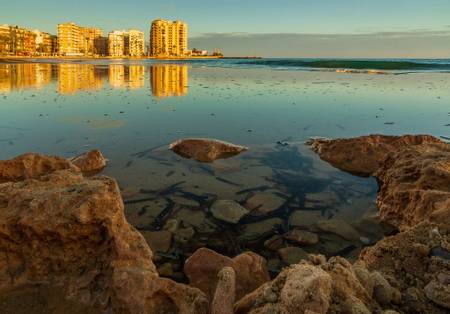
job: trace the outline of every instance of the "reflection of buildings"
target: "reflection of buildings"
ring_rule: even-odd
[[[152,22],[150,34],[150,55],[157,57],[167,57],[176,56],[174,57],[185,56],[187,53],[187,24],[180,21],[176,21],[172,22],[158,19]]]
[[[152,94],[157,97],[183,96],[187,94],[188,90],[188,69],[187,65],[167,64],[159,64],[151,66],[150,71],[150,75]]]
[[[70,94],[85,90],[100,90],[103,86],[103,80],[101,70],[95,68],[95,66],[91,64],[58,64],[58,89],[59,93],[64,94]]]
[[[0,65],[0,92],[9,92],[13,90],[20,89],[36,88],[38,89],[43,87],[50,83],[52,79],[52,64],[6,64],[4,65]]]
[[[120,64],[111,64],[109,67],[109,82],[111,87],[116,88],[128,88],[135,89],[144,87],[145,83],[145,67],[141,65],[131,65],[127,66]]]

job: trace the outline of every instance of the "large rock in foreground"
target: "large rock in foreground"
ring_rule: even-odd
[[[211,162],[217,159],[229,158],[249,149],[246,147],[214,139],[194,138],[189,138],[187,139],[182,139],[170,144],[169,148],[177,154],[185,158],[191,158],[201,162]]]
[[[208,301],[200,290],[165,279],[159,278],[152,262],[152,253],[142,236],[125,220],[123,204],[117,184],[114,180],[106,177],[85,178],[77,167],[59,158],[28,155],[12,161],[13,165],[29,165],[23,161],[31,159],[33,167],[17,167],[23,172],[13,172],[9,181],[16,181],[21,177],[34,177],[18,182],[0,183],[0,299],[6,311],[16,312],[23,305],[13,301],[24,298],[31,303],[48,294],[48,300],[41,308],[29,309],[29,312],[50,312],[52,301],[58,300],[60,308],[69,313],[97,313],[101,312],[122,313],[208,313]],[[4,170],[11,166],[11,162],[3,162],[0,166],[0,173],[10,173]],[[41,165],[54,165],[53,168]]]

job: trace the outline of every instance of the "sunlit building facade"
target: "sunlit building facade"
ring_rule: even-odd
[[[187,65],[167,64],[160,64],[156,65],[152,65],[150,69],[150,77],[152,94],[157,97],[183,96],[187,95],[188,89],[188,69]]]
[[[140,57],[144,55],[145,51],[145,37],[144,32],[137,30],[130,30],[128,31],[129,37],[129,56],[134,57]]]
[[[101,49],[98,44],[101,40],[102,36],[102,30],[98,28],[83,27],[71,22],[58,25],[58,55],[75,56],[92,56],[101,55],[105,53],[104,51],[100,51]]]
[[[150,33],[150,56],[157,57],[181,57],[187,55],[188,47],[188,28],[187,24],[181,21],[175,21],[173,22],[159,19],[152,22]]]
[[[120,57],[127,56],[129,52],[129,33],[126,31],[113,31],[108,34],[108,52],[109,56],[118,57]]]
[[[39,31],[40,30],[33,30],[33,32],[36,36],[35,40],[36,48],[36,54],[45,56],[49,56],[54,55],[57,51],[57,37],[48,33]]]

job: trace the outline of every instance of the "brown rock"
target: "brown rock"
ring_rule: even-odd
[[[171,264],[169,263],[165,263],[163,264],[157,268],[157,271],[160,276],[167,277],[172,277],[174,272],[173,273],[173,268]]]
[[[172,238],[172,233],[168,231],[163,230],[161,231],[141,231],[141,233],[154,253],[161,252],[165,253],[170,250]]]
[[[321,220],[316,223],[316,227],[322,231],[335,234],[345,239],[350,241],[359,242],[360,235],[351,225],[344,221],[340,219],[330,219],[328,220]]]
[[[282,261],[288,265],[299,263],[302,260],[307,260],[308,258],[308,253],[301,249],[302,248],[294,247],[286,247],[278,250],[278,253]]]
[[[185,158],[191,158],[196,160],[200,162],[211,162],[217,159],[229,158],[249,149],[246,147],[237,145],[213,139],[195,138],[189,138],[187,139],[182,139],[170,144],[169,148],[177,154]]]
[[[300,245],[313,245],[319,242],[319,238],[317,234],[304,230],[294,229],[284,236],[284,238],[288,240],[296,243]]]
[[[276,210],[282,206],[286,200],[272,193],[266,192],[261,193],[257,193],[250,197],[246,202],[245,207],[253,213],[263,214],[267,214]]]
[[[37,178],[43,175],[51,173],[57,170],[71,169],[75,169],[74,165],[65,159],[63,158],[52,156],[44,156],[42,155],[29,153],[17,157],[11,160],[0,160],[0,183],[12,181],[14,182],[26,179]]]
[[[450,310],[450,285],[448,284],[443,284],[437,281],[433,280],[424,288],[425,293],[428,299],[429,299],[435,303],[449,310]]]
[[[102,154],[99,150],[93,150],[88,152],[72,158],[69,161],[79,168],[84,174],[90,175],[95,174],[101,171],[106,165],[106,160]]]
[[[283,238],[283,237],[279,235],[275,235],[273,236],[264,242],[264,247],[268,248],[269,250],[276,251],[282,247],[284,243]]]
[[[159,277],[152,262],[152,253],[141,234],[125,221],[123,204],[118,187],[115,181],[106,177],[84,178],[77,169],[58,159],[58,164],[72,169],[60,170],[44,175],[50,168],[42,166],[49,158],[40,156],[28,156],[27,160],[33,161],[32,166],[41,165],[32,171],[26,167],[22,167],[21,176],[35,178],[15,183],[11,182],[0,185],[0,265],[0,300],[9,305],[15,296],[8,293],[16,290],[24,297],[30,287],[39,287],[39,291],[27,293],[27,300],[44,297],[48,294],[39,294],[42,289],[58,290],[58,302],[67,304],[67,308],[75,309],[79,307],[84,312],[141,313],[160,313],[174,311],[181,313],[208,313],[208,302],[203,293],[197,289],[173,282]],[[30,313],[37,312],[31,308]],[[40,160],[45,162],[33,163]]]
[[[189,280],[191,286],[198,288],[205,293],[212,299],[217,283],[217,276],[220,270],[226,267],[232,267],[236,273],[236,296],[238,299],[255,289],[270,279],[264,258],[252,252],[247,252],[237,256],[232,259],[205,248],[201,248],[185,261],[184,271]]]
[[[237,224],[241,219],[250,212],[245,208],[236,202],[232,200],[217,200],[211,207],[211,212],[215,218],[229,223]]]
[[[307,313],[327,313],[331,300],[332,285],[331,278],[326,272],[315,266],[303,264],[297,264],[283,270],[272,282],[263,285],[237,302],[235,306],[235,314],[248,313],[290,313],[294,314]]]
[[[224,267],[218,274],[218,280],[214,296],[211,307],[211,314],[233,314],[233,309],[235,301],[236,285],[236,273],[232,267]]]
[[[354,174],[364,176],[369,176],[378,170],[380,164],[384,159],[387,153],[398,149],[407,146],[419,145],[425,143],[441,143],[443,142],[431,136],[423,135],[419,135],[415,136],[409,135],[399,137],[397,136],[372,135],[354,138],[330,140],[328,139],[314,139],[308,142],[314,152],[319,154],[320,158],[328,162],[335,167]]]

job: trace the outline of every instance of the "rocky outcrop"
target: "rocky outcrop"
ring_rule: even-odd
[[[117,184],[114,180],[106,177],[85,178],[80,169],[64,159],[27,154],[12,161],[0,164],[0,172],[9,181],[0,185],[0,300],[14,309],[14,300],[24,297],[30,300],[38,299],[50,291],[49,299],[63,304],[58,308],[66,308],[68,313],[78,310],[82,312],[147,313],[208,313],[208,300],[200,290],[165,279],[159,278],[152,260],[152,253],[142,236],[125,220],[123,204]]]
[[[265,260],[260,256],[252,252],[247,252],[237,256],[232,259],[228,257],[219,254],[207,248],[201,248],[186,260],[184,268],[185,273],[189,280],[190,285],[198,288],[205,293],[212,299],[218,282],[218,273],[225,267],[230,267],[234,269],[236,277],[236,298],[239,299],[265,283],[270,280]]]
[[[71,157],[70,162],[76,166],[86,175],[90,175],[95,174],[101,171],[106,165],[107,161],[99,150],[93,150],[88,152],[72,158]]]
[[[431,136],[425,135],[410,135],[402,136],[371,135],[347,139],[335,139],[335,140],[320,138],[310,140],[307,144],[311,146],[312,150],[318,154],[321,158],[335,167],[353,174],[363,176],[370,176],[377,170],[387,153],[397,150],[403,147],[409,147],[415,145],[420,145],[426,143],[441,143],[443,142]]]
[[[189,138],[187,139],[182,139],[170,144],[169,149],[170,149],[177,154],[185,158],[191,158],[201,162],[211,162],[217,159],[229,158],[249,149],[243,146],[237,145],[230,143],[213,139],[193,138]]]
[[[380,191],[377,197],[377,202],[381,220],[401,229],[411,227],[428,218],[433,212],[450,208],[450,145],[433,137],[421,135],[415,136],[410,135],[398,137],[392,136],[371,135],[352,139],[322,140],[315,140],[311,143],[312,149],[318,153],[320,157],[339,169],[361,175],[372,175],[378,179]]]

